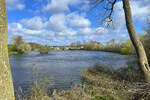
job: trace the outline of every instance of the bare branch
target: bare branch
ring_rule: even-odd
[[[112,4],[113,2],[109,0],[107,0],[107,2]]]
[[[106,26],[110,26],[111,23],[113,23],[112,15],[114,11],[114,5],[116,4],[117,0],[91,0],[90,4],[95,6],[92,7],[92,9],[96,7],[101,3],[105,1],[106,1],[106,6],[104,7],[105,11],[104,16],[106,16],[103,21],[105,21],[108,25]]]
[[[104,0],[94,0],[90,1],[90,4],[93,5],[102,3]]]
[[[90,10],[91,10],[97,7],[100,3],[104,2],[104,0],[91,0],[90,3],[90,5],[93,5]]]
[[[110,4],[112,4],[110,9],[109,9],[106,11],[110,10],[110,12],[106,17],[108,20],[109,18],[108,22],[112,22],[112,18],[111,18],[114,10],[114,6],[117,0],[115,0]],[[110,0],[108,0],[108,1],[109,1]]]

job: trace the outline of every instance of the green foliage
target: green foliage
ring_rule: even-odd
[[[44,46],[41,45],[36,43],[27,43],[23,40],[22,36],[17,36],[19,35],[13,37],[13,44],[9,45],[8,44],[8,48],[9,54],[22,54],[27,53],[27,52],[32,50],[36,50],[40,51],[41,54],[48,54],[48,53],[51,49],[51,47],[46,45]]]
[[[40,54],[48,54],[48,52],[52,49],[48,46],[42,46],[39,51],[40,51]]]
[[[23,43],[19,45],[16,47],[17,52],[20,54],[26,53],[27,52],[31,50],[31,46],[30,45],[26,43]]]
[[[102,95],[98,95],[100,96],[95,96],[94,100],[109,100],[108,96]]]
[[[41,44],[35,43],[27,43],[30,44],[30,45],[33,51],[34,50],[41,50],[39,49],[43,46]]]
[[[85,42],[83,45],[84,50],[101,50],[103,48],[103,44],[99,43],[100,42],[91,41],[89,42]]]
[[[121,48],[120,53],[123,54],[129,54],[130,53],[130,49],[128,48]]]
[[[14,36],[13,39],[13,44],[12,45],[8,45],[8,49],[9,47],[8,51],[13,52],[14,51],[18,53],[19,54],[27,53],[27,52],[31,50],[31,47],[28,43],[24,42],[23,38],[21,37],[23,36],[16,35],[18,36]]]
[[[16,51],[13,45],[9,44],[8,46],[8,50],[9,52]]]
[[[90,96],[94,96],[96,93],[96,89],[95,91],[92,87],[92,89],[89,89],[89,92]]]
[[[96,51],[94,50],[99,50],[103,49],[103,44],[99,42],[93,41],[86,42],[82,43],[79,42],[81,41],[76,41],[78,42],[74,42],[69,46],[72,47],[71,50],[91,50]]]
[[[115,39],[110,40],[104,43],[106,43],[106,44],[103,49],[103,51],[114,52],[124,54],[135,54],[135,51],[133,46],[130,40],[131,39],[126,39],[122,38],[122,40],[121,38],[119,42],[115,42]]]

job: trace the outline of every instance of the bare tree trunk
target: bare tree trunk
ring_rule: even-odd
[[[125,13],[126,24],[130,37],[131,40],[136,51],[136,55],[137,54],[140,66],[145,76],[146,83],[147,82],[149,82],[150,84],[150,69],[147,58],[143,45],[136,34],[136,33],[133,23],[132,15],[130,5],[129,0],[122,0],[123,2],[124,13]]]
[[[14,94],[13,83],[12,79],[11,72],[9,64],[8,55],[7,43],[8,33],[8,28],[7,24],[6,9],[5,0],[0,0],[0,100],[14,100]]]

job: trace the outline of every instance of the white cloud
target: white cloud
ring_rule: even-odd
[[[42,6],[42,11],[50,13],[50,17],[45,19],[45,18],[37,16],[33,17],[34,18],[23,19],[20,21],[16,23],[10,23],[9,26],[9,36],[16,35],[16,34],[24,36],[26,40],[30,41],[31,40],[36,40],[37,42],[46,41],[61,43],[61,44],[66,43],[77,40],[80,38],[87,40],[99,40],[113,36],[118,37],[126,37],[127,35],[127,31],[125,27],[125,23],[123,7],[121,1],[117,2],[115,6],[115,10],[114,17],[116,29],[107,29],[103,27],[94,27],[96,28],[91,27],[92,22],[87,18],[86,19],[86,15],[83,11],[88,9],[89,8],[88,1],[86,0],[46,0],[48,1],[46,5]],[[148,11],[150,1],[148,0],[140,0],[138,1],[131,1],[131,5],[133,17],[135,22],[143,22],[143,24],[146,17],[146,16],[149,12]],[[12,10],[17,9],[21,10],[25,8],[25,4],[23,4],[21,0],[7,0],[7,5],[8,9]],[[36,2],[41,3],[45,0],[34,0]],[[79,10],[81,11],[72,12],[71,8],[72,9],[74,10],[74,8]]]
[[[97,27],[94,33],[99,35],[106,34],[108,33],[108,30],[107,29],[102,27],[98,27],[98,29]],[[103,34],[101,34],[101,33],[102,33]]]
[[[50,2],[45,6],[43,7],[43,11],[51,13],[58,13],[62,12],[67,11],[69,10],[68,5],[68,0],[51,0],[51,2]]]
[[[113,33],[114,33],[118,36],[122,37],[126,37],[128,35],[127,32],[125,20],[125,16],[124,14],[122,1],[120,1],[116,3],[114,11],[114,23],[115,29],[111,30],[112,32]],[[143,5],[146,0],[142,1],[144,0],[140,1],[141,0],[137,1],[130,1],[131,11],[132,11],[133,21],[137,23],[140,22],[140,23],[142,22],[144,26],[145,21],[146,23],[147,15],[149,14],[149,10],[147,9],[149,9],[149,5],[145,5],[145,6]]]
[[[20,35],[24,36],[27,41],[31,41],[35,40],[35,42],[43,42],[41,41],[48,43],[54,42],[60,44],[68,44],[72,41],[80,40],[78,39],[81,38],[84,40],[102,40],[109,37],[109,38],[114,35],[117,37],[124,37],[127,35],[127,31],[125,27],[125,21],[123,7],[121,1],[117,2],[116,6],[115,4],[114,20],[115,28],[117,29],[107,29],[103,27],[91,27],[92,22],[87,18],[85,13],[71,12],[69,7],[72,6],[82,4],[80,3],[84,1],[78,0],[51,0],[47,5],[43,7],[43,10],[47,12],[51,13],[50,17],[45,19],[45,18],[37,16],[33,17],[34,18],[23,19],[20,21],[16,23],[10,23],[9,26],[9,32],[10,36],[15,35]],[[141,1],[131,1],[131,5],[133,17],[134,17],[134,21],[139,22],[145,22],[143,21],[147,18],[148,10],[149,6]],[[18,0],[14,0],[19,3],[20,3]],[[83,9],[82,7],[78,6],[79,8]],[[10,3],[11,4],[10,0],[8,0]]]
[[[56,13],[62,13],[66,11],[69,11],[70,10],[69,6],[74,6],[78,4],[85,3],[87,3],[80,0],[48,0],[48,1],[47,5],[43,6],[43,10],[44,12],[53,13],[51,14]]]
[[[68,15],[60,14],[55,14],[51,16],[48,20],[46,20],[43,18],[36,16],[32,18],[28,19],[23,19],[19,22],[17,23],[13,23],[9,24],[9,37],[13,36],[14,35],[20,35],[24,36],[27,41],[31,41],[35,40],[35,42],[41,42],[41,41],[37,41],[40,37],[41,39],[42,40],[49,41],[50,43],[53,42],[62,44],[65,43],[69,44],[71,41],[78,40],[78,37],[82,36],[83,39],[84,37],[87,41],[88,39],[87,37],[89,37],[89,39],[95,38],[99,38],[99,39],[104,37],[108,35],[105,34],[105,35],[102,34],[107,33],[107,30],[101,27],[97,28],[90,28],[90,21],[83,16],[82,16],[77,13],[73,13],[75,14],[66,14]],[[81,21],[85,20],[89,22],[86,26],[86,24],[82,25],[79,23],[75,23],[77,24],[73,26],[73,29],[71,24],[71,20],[70,16],[72,15],[75,15],[75,18],[73,19],[82,19]],[[30,38],[33,37],[33,39]],[[80,25],[77,25],[78,24]]]
[[[10,10],[17,10],[15,9],[21,10],[25,8],[25,4],[21,3],[19,0],[6,0],[7,8]]]
[[[17,35],[21,34],[19,35],[26,34],[41,34],[42,32],[42,30],[32,30],[25,27],[22,27],[24,26],[20,23],[13,23],[8,25],[8,29],[9,33],[11,33],[15,35],[17,34]]]
[[[81,36],[86,40],[102,40],[109,37],[110,34],[109,34],[107,29],[102,27],[93,28],[93,29],[89,27],[87,28],[83,28],[78,31],[79,36]]]
[[[150,12],[149,11],[149,5],[144,6],[140,4],[142,4],[142,2],[131,2],[131,5],[133,6],[131,6],[133,17],[136,21],[136,19],[143,21],[146,20],[147,16]]]
[[[46,25],[48,29],[54,31],[58,32],[62,31],[66,29],[66,16],[63,14],[56,14],[52,15],[49,19],[47,23],[46,21]]]
[[[91,28],[87,27],[88,28],[81,28],[78,33],[80,35],[84,35],[93,34],[94,32]]]
[[[76,27],[81,28],[88,27],[92,24],[91,23],[86,17],[85,19],[85,16],[77,14],[78,13],[71,13],[70,15],[69,13],[67,20],[69,21],[69,25],[72,27]]]
[[[35,16],[35,17],[28,19],[22,19],[21,22],[24,26],[25,25],[26,28],[33,30],[36,29],[34,30],[39,30],[43,28],[44,28],[45,25],[44,22],[43,22],[41,17]]]

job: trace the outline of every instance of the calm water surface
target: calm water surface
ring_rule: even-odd
[[[67,50],[69,51],[52,51],[48,53],[50,54],[42,55],[38,53],[40,52],[31,52],[27,54],[19,56],[10,56],[10,63],[12,71],[14,84],[16,90],[19,87],[26,89],[28,88],[32,81],[33,76],[38,75],[39,75],[39,77],[43,75],[46,76],[51,77],[53,82],[54,82],[54,86],[52,87],[59,89],[69,89],[71,85],[70,86],[71,82],[76,83],[80,81],[80,77],[81,73],[85,67],[94,66],[92,65],[98,64],[102,64],[107,65],[116,69],[120,67],[127,66],[127,62],[129,58],[129,56],[106,52],[96,51],[71,51]]]

